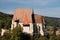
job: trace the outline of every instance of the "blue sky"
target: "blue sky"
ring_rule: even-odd
[[[13,14],[16,8],[33,8],[36,14],[44,15],[45,16],[58,17],[60,18],[60,0],[0,0],[0,11],[6,13]]]

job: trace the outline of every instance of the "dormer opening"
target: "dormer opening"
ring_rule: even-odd
[[[24,27],[29,27],[31,25],[29,24],[23,24]]]

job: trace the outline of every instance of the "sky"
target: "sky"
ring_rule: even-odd
[[[15,9],[18,8],[31,8],[35,10],[33,11],[37,14],[45,16],[55,17],[59,17],[60,19],[60,0],[0,0],[0,11],[6,13],[10,14],[14,14]]]

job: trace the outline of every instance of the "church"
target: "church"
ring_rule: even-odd
[[[20,25],[23,30],[22,29],[23,33],[33,34],[36,33],[42,34],[40,35],[44,36],[45,23],[43,16],[36,14],[35,14],[33,9],[27,8],[17,8],[15,11],[12,19],[11,30],[16,27]]]

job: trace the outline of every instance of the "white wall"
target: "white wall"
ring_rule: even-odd
[[[23,29],[23,33],[24,32],[32,34],[33,32],[33,24],[32,23],[28,23],[31,25],[29,27],[25,27],[24,28],[23,23],[19,23]],[[39,25],[40,27],[40,31],[39,31],[42,36],[44,36],[43,26],[42,25],[44,24],[40,23],[37,23],[37,29]],[[11,29],[15,28],[16,26],[16,22],[12,21]],[[14,24],[14,27],[13,26]],[[44,25],[44,27],[45,27],[45,26]]]
[[[40,33],[43,37],[44,35],[43,27],[44,27],[42,23],[37,23],[37,29],[39,25],[40,29]]]
[[[12,20],[11,29],[11,30],[17,26],[17,23]]]

